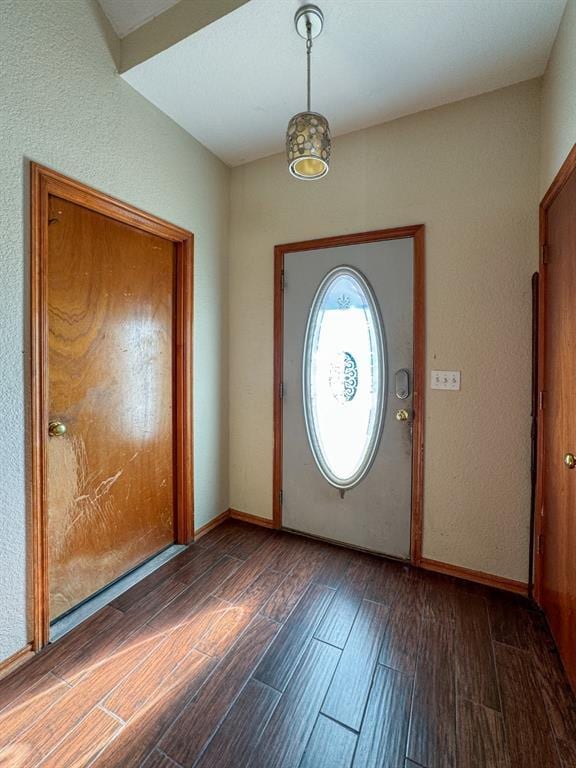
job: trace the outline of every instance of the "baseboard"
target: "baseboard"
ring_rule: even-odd
[[[225,511],[196,531],[194,537],[194,541],[196,541],[213,529],[228,519],[233,519],[243,521],[252,524],[267,528],[274,528],[274,524],[272,519],[268,519],[246,513],[235,509],[230,508]]]
[[[274,528],[274,524],[272,519],[263,518],[255,515],[253,515],[230,508],[228,511],[229,513],[229,517],[233,519],[239,520],[267,528]]]
[[[516,581],[484,572],[468,569],[463,567],[429,559],[423,558],[420,563],[420,567],[426,570],[432,571],[507,591],[526,596],[528,596],[528,584],[520,581]]]
[[[225,510],[225,511],[210,521],[200,528],[195,531],[194,537],[194,541],[196,541],[230,517],[229,510]]]
[[[0,662],[0,678],[4,677],[30,659],[35,655],[34,653],[32,643],[28,643],[25,647],[21,649],[6,659]]]

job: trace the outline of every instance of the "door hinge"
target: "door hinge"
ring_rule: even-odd
[[[544,409],[544,405],[545,397],[544,398],[545,392],[543,391],[539,391],[538,398],[539,411]]]
[[[544,538],[542,534],[538,534],[537,541],[537,554],[542,554],[544,550]]]
[[[282,399],[284,398],[284,391],[285,391],[283,382],[280,382],[279,389],[279,398]]]
[[[280,285],[281,283],[281,291],[283,292],[285,289],[285,271],[286,270],[282,269],[281,274]]]
[[[279,493],[279,503],[282,508],[283,505],[283,490],[280,490]]]
[[[540,248],[541,254],[541,260],[543,264],[548,264],[550,260],[550,256],[549,247],[547,244],[543,244]]]

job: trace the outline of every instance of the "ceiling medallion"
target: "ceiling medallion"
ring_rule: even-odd
[[[297,178],[307,180],[319,179],[326,175],[329,169],[331,148],[331,141],[329,123],[324,116],[311,110],[311,60],[312,40],[321,33],[324,22],[322,11],[315,5],[307,4],[297,10],[294,20],[297,33],[306,40],[307,70],[307,110],[294,115],[289,122],[286,137],[286,150],[290,173]]]

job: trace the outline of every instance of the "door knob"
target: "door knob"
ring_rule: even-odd
[[[66,433],[67,429],[65,424],[59,421],[50,421],[49,424],[48,431],[50,436],[55,437],[63,436]]]
[[[396,420],[401,421],[407,421],[409,418],[409,414],[407,410],[405,409],[401,409],[396,411]]]
[[[576,466],[576,458],[574,454],[572,453],[567,453],[564,457],[564,463],[568,469],[574,469]]]

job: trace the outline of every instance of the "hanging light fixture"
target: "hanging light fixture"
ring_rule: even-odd
[[[289,122],[286,137],[286,150],[290,173],[296,178],[308,180],[319,179],[326,175],[329,169],[331,148],[330,128],[327,120],[323,115],[311,111],[311,60],[312,40],[321,33],[324,21],[322,11],[315,5],[307,4],[297,10],[294,21],[297,33],[306,40],[307,70],[307,110],[294,115]]]

